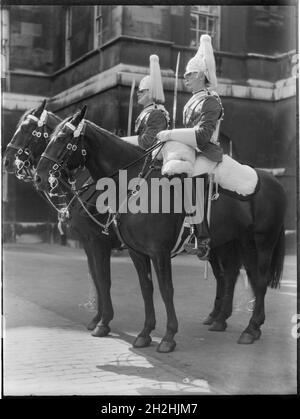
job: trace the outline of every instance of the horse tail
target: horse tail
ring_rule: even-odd
[[[275,247],[273,251],[270,270],[271,271],[270,280],[268,284],[271,288],[277,288],[280,286],[280,282],[282,277],[284,260],[285,252],[285,233],[284,226],[282,226]]]

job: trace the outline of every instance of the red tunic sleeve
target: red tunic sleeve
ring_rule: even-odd
[[[153,110],[150,114],[146,123],[145,128],[142,132],[138,137],[138,143],[141,148],[147,149],[152,146],[155,142],[157,133],[163,130],[166,130],[168,124],[165,116],[162,111],[158,110]]]
[[[201,112],[199,120],[197,124],[196,134],[196,138],[197,144],[200,150],[204,146],[209,142],[216,127],[217,122],[220,117],[222,113],[222,109],[220,104],[217,99],[212,96],[208,96],[204,101],[203,106],[202,104]]]

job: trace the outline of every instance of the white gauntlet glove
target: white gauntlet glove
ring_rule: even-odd
[[[189,146],[197,150],[196,134],[194,129],[192,128],[179,128],[181,129],[166,130],[160,131],[156,136],[158,140],[162,142],[166,142],[171,140],[180,142]]]
[[[156,136],[157,139],[161,142],[165,142],[170,140],[171,138],[171,132],[174,130],[162,130],[164,131],[160,131]]]

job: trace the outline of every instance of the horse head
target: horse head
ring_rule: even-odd
[[[87,108],[85,105],[82,109],[72,116],[65,119],[59,124],[51,136],[49,142],[38,163],[35,175],[35,185],[38,190],[48,191],[50,187],[50,192],[57,187],[59,183],[66,184],[70,179],[74,170],[85,165],[86,151],[83,145],[81,135],[84,123],[84,118]]]
[[[40,156],[46,147],[50,134],[61,119],[45,109],[46,105],[46,99],[37,108],[30,110],[24,113],[19,122],[16,130],[11,141],[7,146],[4,156],[3,164],[7,172],[11,173],[15,172],[17,177],[26,181],[33,179],[33,173],[40,157]]]

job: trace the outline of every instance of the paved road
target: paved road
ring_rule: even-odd
[[[155,301],[157,325],[151,346],[142,350],[132,348],[131,343],[143,324],[143,304],[136,273],[129,258],[122,256],[112,258],[112,296],[115,312],[110,336],[106,338],[93,338],[85,327],[94,312],[89,302],[93,294],[83,250],[54,245],[38,244],[5,245],[3,253],[4,319],[4,385],[3,390],[5,395],[154,395],[237,394],[296,394],[296,340],[292,335],[292,319],[296,312],[296,257],[286,256],[283,282],[280,290],[268,290],[266,301],[266,320],[261,339],[251,346],[238,345],[236,341],[248,322],[250,314],[246,304],[252,297],[245,278],[241,277],[236,286],[233,316],[229,320],[226,332],[210,332],[200,321],[210,312],[216,286],[211,273],[208,281],[203,280],[204,264],[191,256],[179,256],[173,260],[173,271],[175,294],[175,305],[179,322],[176,350],[170,354],[158,354],[155,349],[164,333],[166,317],[164,307],[155,282]]]

